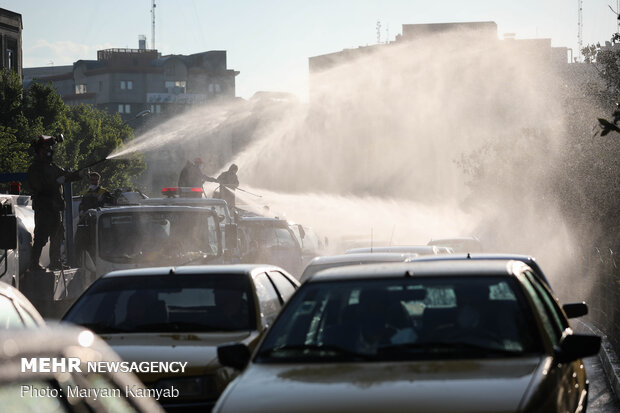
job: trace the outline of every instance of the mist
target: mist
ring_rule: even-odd
[[[548,180],[557,172],[558,150],[566,139],[565,113],[561,105],[561,83],[544,55],[508,41],[482,41],[477,34],[460,31],[408,42],[397,42],[377,48],[348,63],[311,75],[310,102],[265,98],[204,106],[178,116],[141,136],[113,156],[136,152],[144,152],[149,168],[142,181],[153,187],[174,185],[185,162],[199,155],[205,162],[204,173],[215,176],[234,162],[239,166],[240,188],[252,193],[237,191],[238,206],[308,225],[329,239],[334,253],[350,244],[425,244],[432,238],[478,235],[487,251],[525,253],[536,257],[552,282],[564,272],[575,238],[551,196],[546,194]],[[207,194],[214,188],[206,185]]]

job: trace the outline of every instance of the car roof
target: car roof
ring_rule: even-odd
[[[200,205],[209,206],[216,205],[228,208],[226,201],[216,198],[202,198],[180,197],[160,197],[158,198],[146,198],[139,201],[140,205],[167,205],[171,204],[173,205],[177,204],[184,205]]]
[[[243,216],[238,219],[238,224],[247,225],[253,225],[251,224],[260,225],[271,225],[281,227],[288,227],[289,225],[288,221],[282,219],[269,217],[257,216]]]
[[[398,252],[405,253],[409,252],[414,253],[420,253],[435,254],[439,251],[436,246],[424,245],[395,245],[393,246],[386,246],[366,247],[356,248],[350,249],[346,251],[347,254],[356,253],[368,253],[391,252]]]
[[[409,258],[415,257],[419,254],[413,253],[383,252],[376,253],[355,253],[336,255],[314,257],[308,264],[308,266],[314,265],[337,264],[351,262],[351,263],[362,262],[372,262],[395,261],[395,262],[404,261]]]
[[[469,241],[480,242],[480,241],[477,237],[473,236],[467,237],[455,237],[443,238],[431,239],[428,244],[429,245],[438,245],[436,244],[442,242],[457,241]]]
[[[211,209],[207,205],[201,206],[175,205],[124,205],[122,206],[107,207],[100,209],[101,213],[128,212],[146,212],[169,211],[195,211],[199,209],[205,211],[212,213]]]
[[[526,264],[534,270],[534,272],[540,276],[546,284],[550,286],[550,284],[547,278],[538,264],[535,258],[529,255],[508,253],[455,253],[451,254],[444,254],[433,256],[423,256],[413,257],[411,261],[421,262],[424,261],[436,261],[441,260],[445,261],[468,260],[513,260],[520,261]]]
[[[231,264],[229,265],[208,265],[155,267],[141,268],[113,271],[104,275],[103,278],[108,278],[142,276],[181,275],[205,275],[214,274],[247,275],[259,272],[272,271],[287,272],[281,268],[276,266],[263,264]]]
[[[317,273],[306,282],[333,281],[338,281],[362,279],[393,278],[429,276],[509,276],[515,272],[515,268],[528,267],[520,261],[506,260],[453,261],[436,261],[378,264],[370,264],[359,266],[349,266],[326,269]]]

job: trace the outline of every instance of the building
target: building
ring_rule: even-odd
[[[16,72],[22,80],[22,31],[23,27],[21,14],[16,13],[5,9],[0,8],[0,42],[2,55],[0,61],[0,68],[7,68]]]
[[[203,104],[220,99],[235,98],[235,77],[240,73],[227,68],[227,58],[226,51],[210,51],[188,55],[173,55],[161,56],[157,51],[144,48],[144,42],[140,42],[140,49],[109,49],[97,51],[97,60],[79,60],[71,66],[62,66],[63,69],[53,71],[49,68],[24,68],[24,82],[25,86],[34,81],[51,83],[67,105],[90,104],[111,113],[118,112],[126,122],[147,110],[154,115],[169,115],[182,112],[195,105]]]
[[[310,97],[315,89],[321,88],[323,82],[328,82],[329,78],[324,73],[336,67],[343,67],[350,64],[350,70],[357,71],[356,65],[358,60],[369,57],[375,53],[389,47],[400,48],[398,53],[409,53],[414,56],[417,48],[424,40],[432,37],[436,41],[461,42],[463,49],[474,46],[500,47],[509,52],[522,56],[532,62],[536,62],[544,69],[562,69],[569,64],[569,51],[572,59],[572,50],[565,47],[551,47],[551,39],[516,39],[514,34],[505,34],[503,40],[499,40],[497,24],[493,22],[464,22],[460,23],[402,24],[402,34],[396,36],[395,41],[383,44],[370,45],[312,57],[309,57]],[[412,45],[409,47],[401,47],[405,45]]]

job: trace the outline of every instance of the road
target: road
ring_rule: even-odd
[[[600,359],[597,357],[590,357],[585,359],[586,369],[590,383],[590,391],[589,398],[588,413],[615,413],[620,412],[620,404],[614,394],[605,375]]]

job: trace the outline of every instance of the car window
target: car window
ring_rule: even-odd
[[[529,278],[526,278],[523,283],[534,303],[536,310],[539,315],[543,325],[543,327],[551,341],[552,345],[558,345],[562,332],[558,327],[556,320],[553,319],[549,307],[544,301],[544,299],[538,292],[531,282]]]
[[[535,288],[538,295],[542,298],[550,320],[552,322],[557,334],[561,336],[564,330],[569,327],[567,320],[563,316],[559,307],[556,301],[549,292],[543,285],[540,280],[540,278],[530,271],[526,271],[525,274],[527,278]]]
[[[272,283],[268,278],[266,273],[261,273],[255,276],[255,284],[261,312],[266,324],[271,324],[277,315],[281,308],[280,300]]]
[[[122,277],[102,279],[81,296],[63,319],[90,328],[97,333],[150,331],[155,332],[189,332],[234,331],[256,329],[255,305],[248,278],[244,276],[231,274],[185,275],[178,275],[171,276],[149,276],[146,283],[144,277]]]
[[[256,362],[285,361],[323,362],[327,359],[353,360],[360,359],[393,360],[426,359],[457,359],[466,358],[519,356],[543,352],[538,332],[531,328],[533,317],[526,300],[517,283],[507,277],[416,277],[411,279],[332,281],[305,283],[293,296],[284,311],[269,331],[257,354]]]
[[[322,247],[320,239],[318,237],[311,229],[307,228],[305,231],[305,237],[303,241],[303,248],[305,251],[318,252]]]
[[[275,285],[283,300],[285,303],[292,296],[295,291],[295,286],[281,273],[277,271],[270,271],[269,276],[274,285]]]
[[[14,305],[13,301],[3,295],[0,295],[0,329],[19,328],[24,328],[24,322],[20,316],[18,311]]]
[[[276,237],[277,237],[279,246],[289,248],[294,247],[298,245],[291,233],[288,229],[284,228],[275,228]]]

